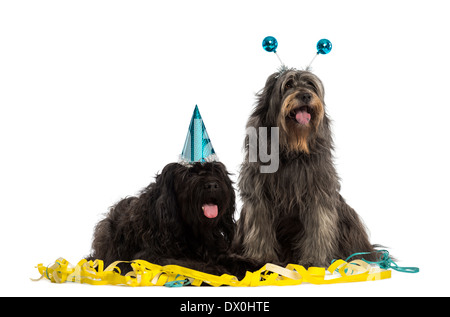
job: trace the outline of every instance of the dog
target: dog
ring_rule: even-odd
[[[249,162],[249,136],[244,143],[246,157],[242,165],[238,181],[238,186],[242,201],[242,209],[238,223],[236,238],[233,244],[236,252],[261,263],[270,262],[280,264],[294,263],[308,266],[328,266],[333,259],[343,259],[356,252],[373,252],[375,247],[369,241],[366,229],[356,212],[347,204],[340,194],[340,185],[339,178],[333,163],[333,144],[329,118],[326,112],[324,97],[324,87],[320,79],[309,71],[286,69],[275,73],[268,77],[265,86],[257,95],[257,103],[247,123],[247,127],[278,127],[279,139],[279,167],[275,173],[260,173],[261,161]],[[370,260],[373,256],[365,255],[365,259]],[[267,136],[269,144],[272,137]]]
[[[93,251],[88,260],[99,259],[104,261],[105,266],[117,260],[128,261],[139,259],[160,265],[175,264],[213,274],[223,274],[231,270],[226,266],[228,260],[227,253],[235,234],[236,224],[234,219],[235,207],[235,191],[224,164],[217,162],[198,162],[191,165],[184,165],[177,163],[171,163],[165,166],[161,173],[156,176],[155,181],[142,190],[137,197],[127,197],[111,207],[106,217],[97,224],[95,228],[92,246]],[[122,272],[130,271],[132,267],[128,266],[120,268]]]

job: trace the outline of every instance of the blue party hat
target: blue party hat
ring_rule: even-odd
[[[216,155],[198,108],[196,105],[192,116],[183,150],[180,156],[180,163],[184,163],[191,164],[195,162],[204,162],[217,161],[218,159]]]

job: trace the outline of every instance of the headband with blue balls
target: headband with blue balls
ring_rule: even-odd
[[[268,37],[265,37],[262,43],[263,48],[268,52],[272,52],[275,53],[281,64],[281,71],[286,70],[287,68],[277,53],[276,50],[278,46],[278,42],[275,37],[271,36],[266,36]],[[325,55],[329,53],[331,51],[332,47],[331,41],[327,39],[322,39],[320,40],[319,40],[316,46],[317,50],[317,53],[316,53],[311,61],[306,68],[307,72],[311,70],[311,66],[313,62],[318,55]]]

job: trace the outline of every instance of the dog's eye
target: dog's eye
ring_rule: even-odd
[[[189,178],[190,178],[194,176],[194,172],[190,171],[186,174],[188,179]]]
[[[291,80],[286,83],[284,89],[285,87],[285,91],[286,90],[293,88],[293,83]]]
[[[316,91],[317,89],[313,82],[309,81],[307,82],[307,86],[311,88]]]

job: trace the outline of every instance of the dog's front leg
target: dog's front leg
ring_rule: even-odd
[[[273,225],[274,221],[272,218],[273,214],[266,208],[271,204],[264,204],[260,202],[257,204],[252,204],[244,203],[238,228],[238,235],[240,238],[242,245],[243,255],[261,263],[279,263],[277,252],[279,247],[277,242],[275,230]]]
[[[297,241],[294,245],[294,259],[297,263],[307,267],[312,266],[327,267],[330,263],[332,259],[336,258],[338,248],[337,233],[338,223],[338,215],[334,206],[328,206],[318,203],[301,216],[304,226],[304,232],[299,232]]]

